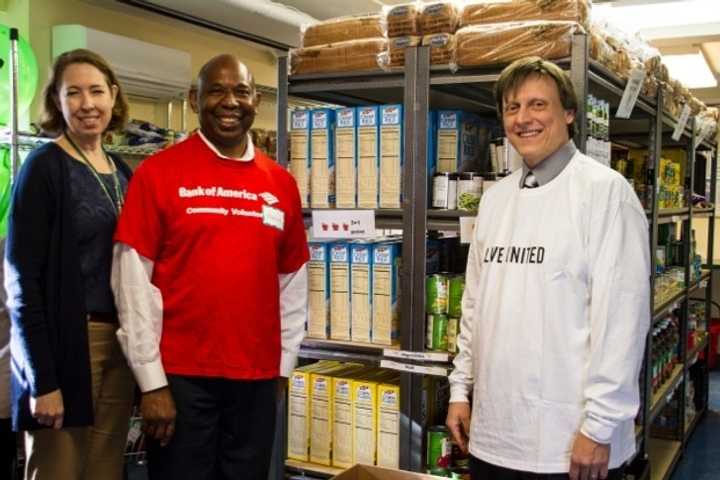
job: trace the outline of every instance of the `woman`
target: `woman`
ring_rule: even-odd
[[[101,57],[87,50],[73,50],[58,57],[44,95],[43,129],[58,138],[32,151],[23,164],[16,181],[8,227],[5,270],[11,325],[13,427],[26,433],[26,479],[120,479],[133,393],[133,380],[115,336],[117,317],[110,286],[112,236],[131,172],[120,159],[109,156],[101,146],[104,132],[122,128],[127,118],[127,105],[113,71]]]

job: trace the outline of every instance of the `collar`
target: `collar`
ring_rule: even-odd
[[[577,151],[577,149],[572,140],[570,140],[545,159],[532,170],[532,172],[538,182],[538,186],[542,186],[547,184],[560,174],[568,164]],[[522,173],[519,183],[520,188],[523,188],[527,176],[531,171],[523,160]]]
[[[254,143],[253,145],[252,139],[249,133],[247,135],[247,144],[245,152],[241,157],[230,157],[226,156],[219,152],[215,146],[206,138],[200,129],[196,132],[206,145],[219,157],[224,159],[236,161],[247,162],[254,160],[255,154]]]

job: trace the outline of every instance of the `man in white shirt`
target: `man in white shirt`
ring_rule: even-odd
[[[522,157],[525,165],[483,195],[468,260],[458,353],[450,379],[451,393],[447,424],[456,443],[470,452],[473,480],[569,479],[573,480],[622,479],[624,465],[635,452],[634,420],[639,407],[639,374],[650,317],[649,304],[650,261],[647,218],[632,188],[621,175],[578,152],[571,140],[577,103],[569,76],[554,64],[534,56],[514,62],[503,71],[496,86],[496,100],[508,139]]]

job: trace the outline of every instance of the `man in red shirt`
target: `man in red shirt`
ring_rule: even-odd
[[[200,130],[185,141],[150,157],[139,167],[132,179],[116,232],[112,281],[121,325],[118,337],[143,394],[141,408],[148,437],[150,479],[267,479],[273,438],[276,399],[295,363],[307,312],[307,271],[308,252],[297,186],[287,171],[254,147],[248,133],[256,115],[259,99],[251,72],[233,55],[219,55],[208,62],[200,71],[198,84],[189,95],[192,107],[199,117]]]

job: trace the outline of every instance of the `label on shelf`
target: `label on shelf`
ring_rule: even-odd
[[[373,210],[312,210],[313,237],[319,239],[325,238],[340,239],[363,239],[374,238],[376,234],[375,223],[375,215]]]
[[[425,366],[402,363],[390,360],[382,360],[379,367],[405,372],[414,373],[434,376],[447,377],[449,372],[447,368],[436,366]]]
[[[383,356],[393,358],[421,361],[436,362],[449,362],[449,354],[446,352],[422,352],[388,349],[384,349]]]
[[[684,131],[688,121],[690,114],[690,106],[686,103],[683,108],[680,117],[676,126],[673,132],[672,137],[673,140],[678,141]]]
[[[459,217],[460,233],[460,242],[464,244],[468,244],[471,242],[474,232],[476,217],[472,216],[472,217]]]
[[[616,118],[621,118],[625,119],[629,118],[634,108],[643,85],[646,73],[643,67],[636,67],[631,72],[619,106],[616,112]]]

